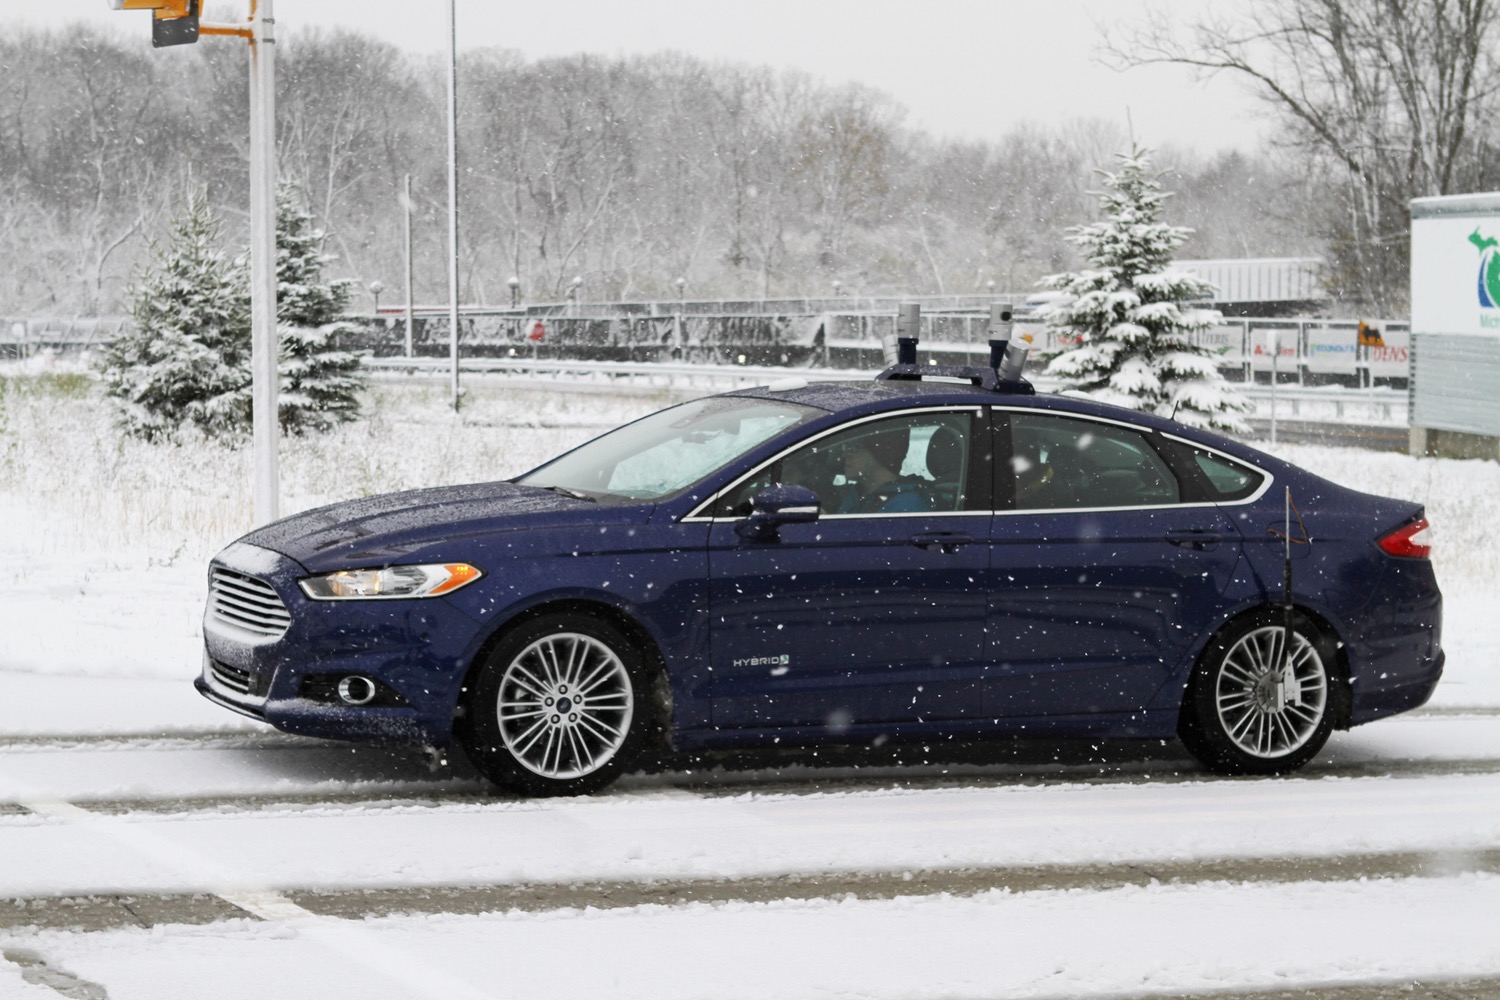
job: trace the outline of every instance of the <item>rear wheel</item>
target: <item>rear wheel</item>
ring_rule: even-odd
[[[618,629],[589,615],[568,613],[548,615],[526,623],[501,639],[470,679],[455,736],[477,768],[498,786],[530,795],[582,795],[605,787],[639,756],[648,727],[645,671],[640,653]]]
[[[1291,642],[1283,661],[1287,632],[1282,612],[1267,610],[1231,626],[1215,638],[1204,653],[1188,692],[1179,732],[1187,748],[1212,771],[1233,774],[1275,774],[1296,769],[1314,757],[1324,745],[1332,729],[1331,692],[1334,655],[1328,643],[1305,620],[1294,619]]]

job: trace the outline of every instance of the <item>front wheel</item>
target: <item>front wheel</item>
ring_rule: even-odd
[[[1333,725],[1330,695],[1334,654],[1325,641],[1305,621],[1294,619],[1289,650],[1283,659],[1287,631],[1281,611],[1260,612],[1217,635],[1203,655],[1188,690],[1179,732],[1186,746],[1209,770],[1229,774],[1275,774],[1297,769],[1315,756],[1327,740]]]
[[[496,785],[524,794],[542,796],[586,794],[605,787],[639,756],[648,726],[645,671],[640,653],[622,633],[603,621],[582,614],[552,614],[527,622],[500,640],[470,679],[456,730],[458,741],[475,766]]]

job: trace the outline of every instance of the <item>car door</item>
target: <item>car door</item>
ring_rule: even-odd
[[[1227,515],[1213,502],[1197,502],[1169,463],[1170,448],[1155,434],[1125,424],[1053,412],[1014,409],[997,414],[997,493],[1001,498],[992,529],[989,645],[994,668],[985,684],[985,710],[992,718],[1139,712],[1189,653],[1207,623],[1220,620],[1222,598],[1240,555],[1240,535]]]
[[[986,606],[982,582],[990,559],[985,537],[989,520],[989,437],[982,407],[919,410],[867,418],[823,434],[762,467],[729,490],[716,506],[709,544],[713,724],[719,727],[819,727],[836,731],[866,723],[921,721],[979,714]],[[823,513],[814,523],[781,525],[773,539],[746,539],[736,530],[757,491],[774,483],[804,485],[818,495]],[[898,481],[864,494],[864,460],[854,450],[895,440]]]

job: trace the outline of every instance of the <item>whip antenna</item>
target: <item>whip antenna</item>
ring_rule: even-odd
[[[1285,490],[1284,517],[1284,527],[1281,533],[1284,543],[1283,606],[1283,639],[1277,660],[1276,676],[1281,687],[1283,699],[1300,705],[1300,690],[1294,688],[1288,675],[1291,646],[1294,638],[1293,577],[1291,522],[1294,506],[1289,485]],[[1303,537],[1298,542],[1310,542],[1299,511],[1297,514]]]

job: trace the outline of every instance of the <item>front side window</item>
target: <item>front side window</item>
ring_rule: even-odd
[[[742,397],[709,397],[664,410],[607,433],[516,480],[521,483],[599,499],[638,501],[660,499],[681,491],[721,469],[777,434],[823,415],[824,411],[790,402]]]
[[[971,508],[971,447],[975,414],[964,411],[932,411],[867,421],[822,436],[761,469],[728,493],[714,508],[715,517],[741,517],[749,514],[753,495],[773,484],[801,485],[818,495],[824,515],[867,515],[959,511]]]
[[[1013,509],[1032,510],[1156,506],[1181,502],[1180,482],[1144,434],[1113,425],[1051,414],[1010,413],[1012,452],[1010,461]]]

